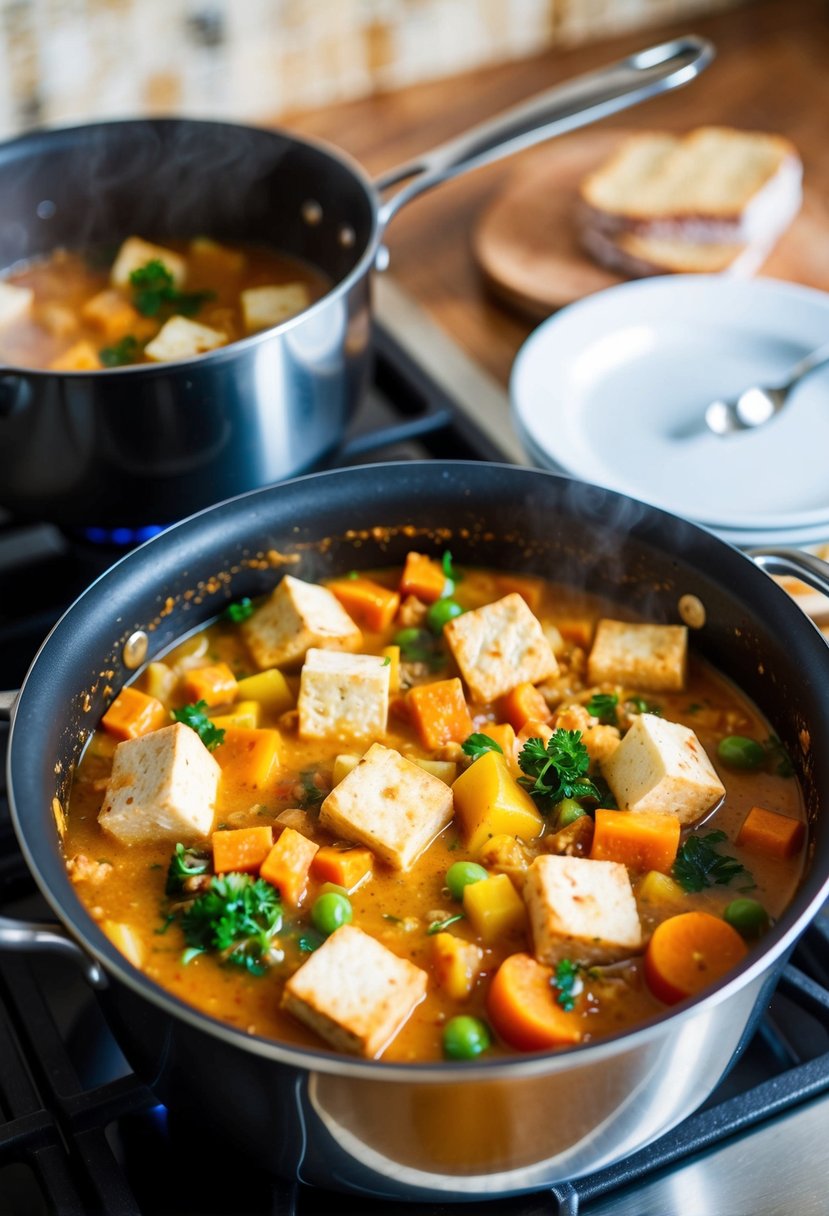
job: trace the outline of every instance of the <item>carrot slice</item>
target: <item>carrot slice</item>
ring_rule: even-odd
[[[285,828],[261,864],[260,876],[279,889],[283,899],[292,906],[298,906],[304,894],[310,867],[319,847],[316,843],[292,828]]]
[[[271,827],[262,825],[238,829],[221,829],[212,833],[212,842],[214,869],[216,873],[239,872],[255,873],[267,856],[273,845],[273,836]]]
[[[425,555],[410,550],[407,556],[400,584],[401,595],[413,595],[425,603],[432,603],[443,596],[446,579],[441,564]]]
[[[674,1004],[697,993],[712,984],[740,962],[748,950],[740,934],[721,918],[702,911],[691,911],[674,916],[662,922],[654,931],[644,956],[644,973],[650,992],[667,1004]]]
[[[503,715],[512,726],[516,732],[520,731],[527,721],[532,720],[547,722],[551,716],[547,703],[542,694],[532,683],[522,682],[514,687],[503,699],[501,705]]]
[[[186,697],[193,702],[204,701],[210,707],[233,701],[237,694],[237,682],[233,672],[226,663],[221,662],[187,670],[182,678],[182,684]]]
[[[405,700],[425,748],[435,749],[451,742],[463,742],[473,731],[473,725],[464,696],[460,678],[454,678],[416,686],[409,691]]]
[[[557,1003],[552,985],[553,969],[539,963],[530,954],[518,953],[510,956],[501,964],[492,981],[487,998],[487,1010],[492,1027],[510,1045],[522,1051],[542,1050],[561,1045],[579,1043],[583,1034],[580,1014],[562,1009]]]
[[[101,724],[110,735],[121,741],[138,737],[161,728],[169,723],[169,715],[163,704],[157,699],[128,685],[120,691],[101,719]]]
[[[400,594],[367,578],[357,577],[330,582],[327,586],[346,611],[354,620],[372,630],[383,631],[389,627],[400,605]]]
[[[374,861],[373,855],[368,849],[356,847],[343,849],[332,846],[323,846],[314,856],[311,867],[314,878],[322,882],[330,882],[343,887],[349,893],[356,889],[366,877],[372,873]]]
[[[595,826],[590,855],[591,859],[619,862],[636,871],[656,870],[668,874],[675,859],[679,844],[681,828],[678,818],[671,814],[612,810],[597,808],[595,815]]]
[[[750,810],[739,831],[736,840],[738,845],[782,859],[789,858],[795,855],[801,847],[805,833],[805,825],[802,821],[767,810],[755,805]]]

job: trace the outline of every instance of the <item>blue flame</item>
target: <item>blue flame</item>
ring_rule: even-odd
[[[84,540],[96,545],[111,545],[121,547],[128,547],[140,544],[161,533],[169,525],[151,524],[135,528],[119,527],[112,528],[96,527],[90,527],[82,530],[81,535]]]

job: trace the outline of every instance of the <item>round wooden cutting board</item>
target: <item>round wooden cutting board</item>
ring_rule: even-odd
[[[552,141],[527,157],[502,192],[481,215],[473,236],[474,254],[489,286],[502,300],[537,319],[592,293],[623,282],[623,278],[598,266],[580,246],[576,224],[578,185],[584,176],[602,163],[631,132],[617,129],[582,132]],[[806,188],[802,210],[761,269],[760,274],[829,290],[829,203],[811,195]]]

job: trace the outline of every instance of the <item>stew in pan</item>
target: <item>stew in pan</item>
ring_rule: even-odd
[[[388,1060],[421,1061],[550,1049],[594,1039],[637,1024],[701,991],[738,964],[792,898],[803,869],[806,829],[801,795],[789,759],[757,710],[737,688],[687,649],[686,627],[630,620],[625,610],[537,578],[454,566],[451,558],[411,552],[403,568],[356,573],[317,585],[286,575],[268,600],[231,602],[222,618],[182,641],[115,697],[83,755],[70,796],[65,843],[68,870],[85,905],[131,962],[157,983],[206,1012],[254,1034]]]

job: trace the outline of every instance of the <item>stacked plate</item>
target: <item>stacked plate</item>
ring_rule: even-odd
[[[734,397],[751,384],[774,385],[797,360],[829,339],[829,294],[773,280],[678,275],[632,282],[597,293],[553,315],[532,334],[518,354],[510,383],[515,426],[530,455],[539,465],[602,484],[694,520],[740,548],[774,545],[814,546],[829,541],[829,367],[816,372],[797,387],[782,412],[763,427],[721,439],[707,431],[702,417],[709,401]]]

